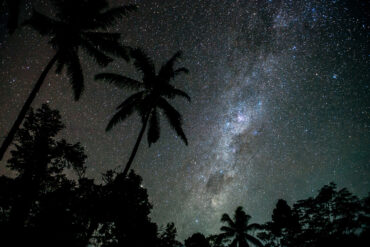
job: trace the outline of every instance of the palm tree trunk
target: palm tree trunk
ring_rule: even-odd
[[[59,52],[57,52],[54,56],[49,62],[41,74],[37,82],[34,87],[23,106],[17,118],[5,139],[2,144],[1,148],[0,149],[0,161],[1,161],[6,151],[13,140],[15,135],[15,134],[19,128],[24,118],[32,103],[40,89],[48,73],[58,58],[59,54]]]
[[[130,157],[122,174],[122,177],[125,178],[126,178],[127,175],[132,163],[137,151],[142,138],[146,128],[151,111],[151,109],[146,116],[144,120],[143,125],[140,132],[134,147],[133,149]]]

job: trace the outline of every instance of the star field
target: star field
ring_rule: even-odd
[[[219,221],[223,213],[231,213],[241,204],[256,222],[263,222],[269,218],[277,199],[283,198],[290,202],[313,195],[320,187],[332,181],[359,195],[365,195],[370,189],[370,70],[370,33],[368,5],[364,1],[276,0],[256,1],[233,0],[214,1],[208,0],[190,1],[169,0],[111,1],[112,5],[135,3],[139,8],[114,29],[123,33],[123,42],[133,47],[141,46],[154,59],[157,67],[179,49],[185,53],[178,65],[187,67],[191,73],[177,79],[173,84],[189,93],[193,102],[189,104],[179,98],[172,102],[184,118],[184,129],[190,144],[185,146],[165,121],[161,121],[161,136],[158,142],[149,148],[144,138],[132,167],[142,178],[154,207],[151,217],[159,224],[175,222],[181,240],[198,231],[207,234],[216,233],[220,226]],[[108,133],[104,131],[118,104],[131,93],[92,79],[97,72],[114,72],[140,79],[132,64],[117,60],[103,70],[81,53],[86,89],[79,102],[74,102],[72,91],[64,75],[50,73],[33,106],[38,108],[44,101],[60,111],[66,126],[63,134],[72,142],[80,141],[86,147],[88,175],[99,179],[102,172],[122,166],[126,163],[141,127],[138,116],[131,117]],[[5,135],[42,70],[54,53],[47,40],[25,26],[11,36],[5,35],[5,17],[3,13],[0,31],[0,136]],[[52,15],[52,10],[46,1],[28,1],[23,15],[28,16],[32,5]],[[6,173],[5,162],[1,161],[0,172]]]

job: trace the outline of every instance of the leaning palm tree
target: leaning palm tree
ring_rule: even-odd
[[[141,117],[142,125],[138,138],[123,172],[121,177],[125,178],[130,168],[137,151],[142,138],[149,122],[149,128],[147,134],[147,138],[149,146],[160,138],[160,130],[158,110],[162,110],[170,125],[186,145],[188,144],[187,139],[182,128],[182,118],[180,114],[167,100],[180,96],[186,98],[190,103],[190,98],[188,94],[181,90],[176,88],[169,82],[181,73],[188,73],[187,69],[183,67],[177,69],[173,69],[175,61],[180,58],[182,53],[179,51],[172,56],[161,68],[157,75],[153,61],[140,49],[136,49],[131,52],[131,56],[134,60],[134,66],[144,75],[141,82],[128,77],[112,73],[102,73],[95,76],[95,80],[101,80],[112,83],[121,88],[139,90],[124,101],[117,107],[117,111],[106,127],[106,131],[111,130],[115,125],[124,120],[136,110]]]
[[[249,242],[256,246],[263,247],[263,244],[256,238],[248,233],[253,230],[259,229],[262,227],[258,224],[247,224],[252,217],[248,215],[244,212],[242,207],[238,207],[235,212],[234,217],[234,222],[228,214],[222,214],[221,222],[227,223],[227,226],[223,226],[219,229],[223,232],[218,237],[218,241],[225,240],[232,240],[230,247],[247,247],[251,246],[247,243]]]
[[[44,69],[29,96],[23,106],[16,120],[4,141],[0,149],[0,161],[12,141],[16,132],[23,120],[29,108],[40,89],[50,69],[56,64],[56,73],[61,73],[64,67],[66,67],[67,75],[73,88],[75,101],[79,99],[84,88],[84,80],[78,52],[80,47],[101,66],[106,66],[114,60],[105,53],[118,56],[128,60],[128,56],[127,47],[122,46],[119,41],[120,37],[120,33],[111,33],[105,31],[129,12],[135,10],[136,6],[130,5],[113,8],[107,10],[108,4],[106,0],[51,0],[56,8],[56,19],[50,18],[34,10],[32,17],[24,23],[30,26],[44,36],[46,35],[50,36],[50,43],[56,52]]]

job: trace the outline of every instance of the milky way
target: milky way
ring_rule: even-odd
[[[268,220],[278,198],[285,198],[289,203],[315,194],[320,187],[332,181],[362,196],[370,190],[370,123],[369,18],[365,1],[279,1],[275,0],[265,1],[213,1],[139,0],[124,3],[136,3],[140,9],[115,28],[123,34],[125,44],[135,47],[140,46],[153,58],[158,66],[178,50],[182,50],[185,56],[177,65],[189,68],[190,74],[176,80],[174,84],[190,94],[193,103],[188,104],[180,99],[172,102],[184,117],[184,129],[189,141],[187,148],[163,120],[160,141],[149,149],[145,139],[132,166],[143,178],[154,208],[152,212],[153,220],[162,225],[174,220],[181,240],[197,231],[207,234],[217,233],[222,213],[230,213],[241,204],[256,222]],[[74,103],[71,89],[66,81],[66,76],[50,74],[34,105],[36,107],[45,102],[60,110],[67,127],[63,134],[71,141],[79,141],[85,146],[88,157],[88,175],[99,179],[102,172],[121,166],[126,162],[140,129],[139,117],[131,117],[111,132],[105,133],[104,129],[116,106],[131,93],[122,91],[110,85],[94,81],[93,77],[98,71],[122,73],[140,79],[133,66],[122,61],[116,61],[106,69],[99,68],[82,53],[86,82],[86,90],[80,101]],[[0,54],[0,132],[3,137],[14,120],[26,96],[53,53],[46,39],[25,27],[9,37],[4,32],[6,16],[2,14]],[[54,13],[46,1],[27,1],[23,16],[28,16],[32,5],[48,13]],[[2,173],[7,173],[3,160],[1,166]],[[111,1],[112,5],[118,5],[123,1]]]

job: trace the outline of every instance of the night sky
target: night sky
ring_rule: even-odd
[[[216,0],[153,0],[111,1],[112,6],[130,3],[138,4],[139,9],[111,30],[122,32],[124,44],[134,47],[142,47],[154,60],[158,67],[180,49],[185,54],[176,66],[186,66],[191,72],[175,80],[173,84],[189,93],[192,99],[190,104],[181,98],[171,101],[184,118],[184,130],[190,144],[186,147],[165,121],[161,121],[161,139],[149,148],[145,137],[133,164],[135,171],[143,177],[143,183],[154,206],[151,216],[154,221],[161,225],[174,221],[181,240],[198,231],[206,235],[219,232],[221,213],[232,213],[239,204],[252,216],[252,221],[262,223],[269,219],[277,199],[284,198],[290,203],[316,194],[318,189],[332,181],[360,196],[370,191],[370,44],[369,7],[364,1],[348,0],[295,1],[283,0]],[[141,80],[132,64],[117,60],[103,70],[81,52],[86,89],[80,100],[76,103],[66,76],[50,73],[33,106],[38,107],[45,102],[60,110],[66,128],[61,135],[71,142],[80,141],[86,149],[88,176],[100,179],[100,173],[126,164],[141,127],[140,119],[136,114],[106,134],[105,127],[115,112],[115,107],[132,93],[93,79],[95,74],[101,72],[116,72]],[[0,136],[5,136],[31,89],[54,52],[47,42],[47,37],[42,37],[28,27],[20,28],[11,36],[6,34],[6,14],[0,16]],[[44,13],[53,14],[52,7],[41,1],[27,1],[22,16],[27,18],[33,6]],[[1,174],[10,174],[5,168],[8,153],[0,165]]]

